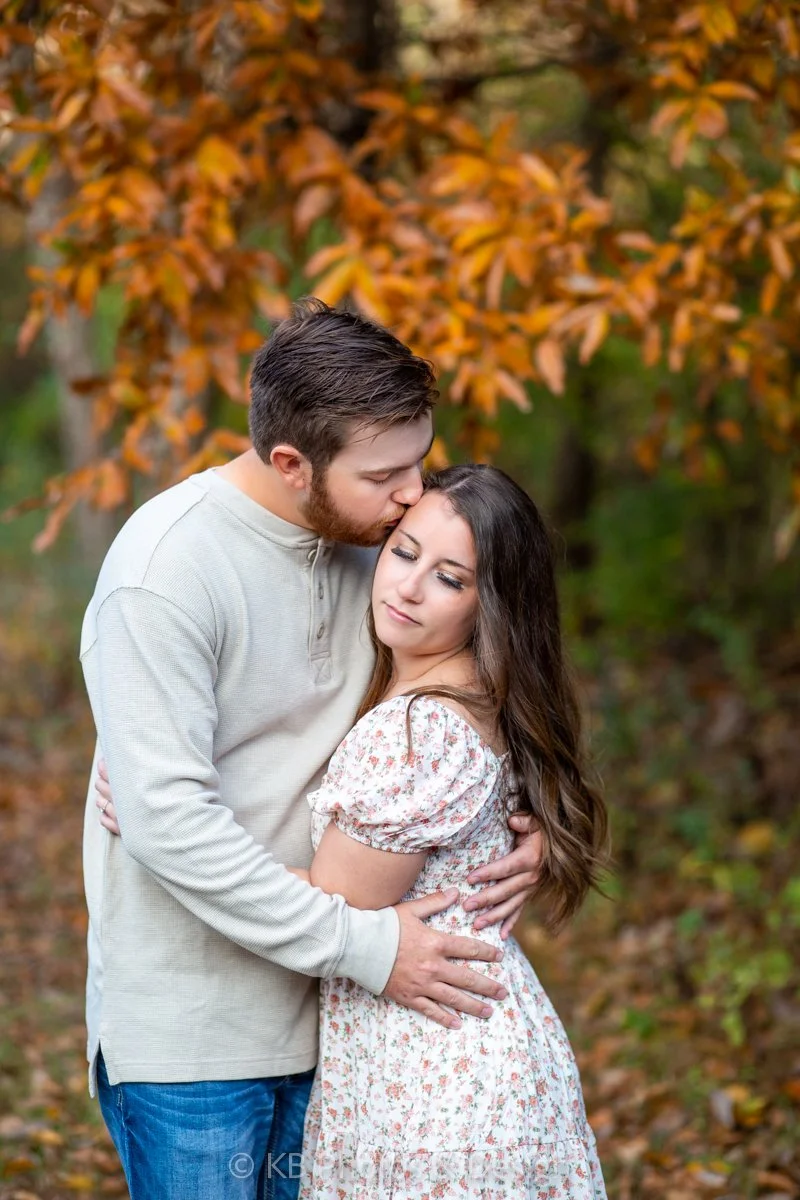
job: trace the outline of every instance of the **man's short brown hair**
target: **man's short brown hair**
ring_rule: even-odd
[[[311,297],[296,304],[290,317],[278,324],[253,359],[250,381],[250,433],[254,448],[265,463],[275,445],[288,442],[308,458],[314,468],[324,470],[349,439],[355,428],[372,424],[383,427],[412,422],[430,412],[438,394],[431,364],[413,353],[388,330],[352,312],[334,309]]]

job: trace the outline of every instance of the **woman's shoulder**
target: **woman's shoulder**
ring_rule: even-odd
[[[432,740],[453,748],[463,745],[469,748],[479,748],[498,760],[505,757],[501,750],[495,748],[485,734],[477,725],[467,706],[452,698],[428,694],[413,695],[399,694],[382,701],[362,717],[352,731],[358,741],[365,736],[370,740],[377,736],[400,738],[407,743],[410,732],[412,750],[418,750],[418,739],[428,743]]]

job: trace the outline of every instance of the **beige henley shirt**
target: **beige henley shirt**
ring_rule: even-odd
[[[81,658],[98,735],[98,751],[107,761],[122,837],[113,837],[100,826],[91,782],[86,803],[84,869],[89,912],[87,1014],[90,1075],[101,1043],[110,1081],[175,1082],[261,1077],[303,1071],[317,1061],[317,977],[348,976],[377,994],[385,988],[396,954],[400,929],[395,911],[362,912],[298,880],[280,864],[308,867],[311,855],[307,793],[317,786],[328,758],[352,724],[371,671],[372,655],[365,624],[374,553],[326,541],[271,514],[211,470],[192,477],[142,506],[127,522],[108,553],[82,627]]]

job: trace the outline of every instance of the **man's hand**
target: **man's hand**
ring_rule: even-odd
[[[509,819],[509,825],[516,834],[516,848],[509,854],[477,869],[466,876],[469,883],[488,883],[493,884],[463,902],[465,911],[484,910],[472,926],[477,931],[502,921],[501,938],[506,941],[524,906],[535,892],[542,855],[542,836],[534,817],[528,814],[514,814]]]
[[[502,958],[503,952],[495,947],[475,939],[441,933],[424,924],[424,918],[443,911],[458,900],[458,891],[452,889],[395,906],[400,920],[400,941],[396,961],[383,995],[430,1018],[441,1025],[454,1029],[460,1028],[461,1020],[443,1006],[475,1016],[489,1017],[493,1008],[469,993],[494,999],[505,999],[508,990],[494,980],[451,961],[455,959],[495,962]]]

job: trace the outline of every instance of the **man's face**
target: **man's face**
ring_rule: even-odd
[[[431,417],[426,415],[415,422],[381,429],[373,425],[359,429],[323,472],[314,472],[303,512],[304,520],[323,538],[361,546],[377,546],[402,517],[407,508],[417,502],[422,494],[422,461],[429,451],[433,438]]]

